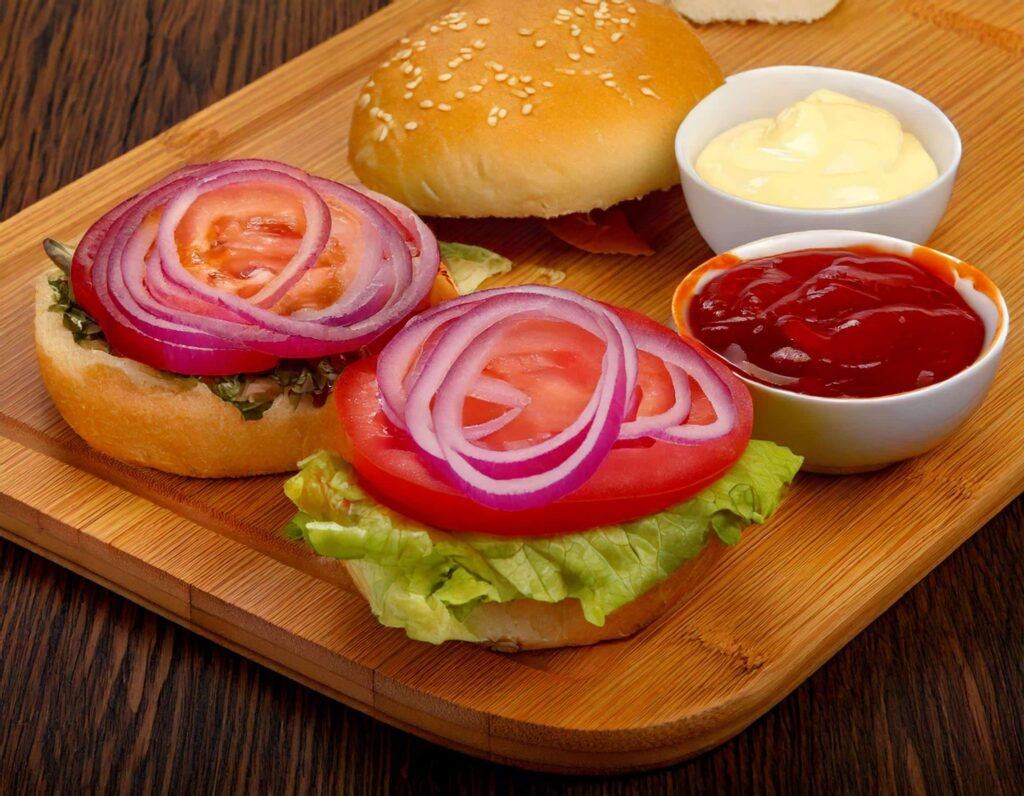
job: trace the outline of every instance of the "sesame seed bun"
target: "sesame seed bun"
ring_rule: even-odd
[[[641,0],[583,0],[569,4],[546,0],[519,0],[512,14],[506,0],[470,0],[451,13],[402,39],[392,54],[370,78],[357,98],[349,139],[349,160],[362,183],[427,215],[451,217],[551,217],[602,208],[678,183],[673,146],[674,131],[690,109],[724,79],[688,24],[672,11]]]

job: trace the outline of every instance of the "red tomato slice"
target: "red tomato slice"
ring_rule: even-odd
[[[407,435],[390,424],[380,407],[374,357],[346,367],[335,386],[337,406],[346,438],[338,442],[339,451],[357,468],[362,484],[386,506],[436,528],[514,536],[541,536],[576,531],[642,517],[684,501],[723,475],[744,453],[752,430],[752,405],[748,391],[726,366],[707,356],[712,367],[727,381],[737,405],[738,423],[731,433],[722,439],[696,447],[649,440],[621,444],[612,450],[592,477],[578,490],[544,507],[521,511],[502,511],[480,505],[429,472]],[[531,397],[531,404],[515,421],[485,440],[494,447],[528,444],[568,425],[591,394],[600,366],[600,344],[586,332],[555,322],[534,322],[516,331],[488,367],[488,375],[504,378]],[[657,357],[642,354],[639,382],[641,396],[639,415],[659,413],[671,403],[673,393],[666,369]],[[466,423],[480,422],[500,412],[491,405],[469,400],[465,410]],[[636,312],[615,308],[626,321],[670,336],[675,333]],[[714,418],[708,401],[691,381],[695,396],[691,419],[704,423]]]
[[[296,253],[305,230],[303,207],[300,197],[276,185],[246,184],[226,186],[202,195],[192,204],[175,231],[181,261],[196,277],[219,290],[246,298],[255,294],[279,273]],[[355,214],[329,196],[324,198],[331,213],[331,238],[317,262],[271,309],[278,314],[289,315],[301,309],[322,309],[336,301],[355,277],[367,236]]]
[[[566,243],[588,252],[607,254],[650,255],[654,253],[654,249],[631,225],[622,207],[617,205],[605,210],[595,210],[584,213],[578,213],[545,220],[544,224],[551,233]]]

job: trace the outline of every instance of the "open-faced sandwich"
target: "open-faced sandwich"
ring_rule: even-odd
[[[738,542],[742,528],[770,517],[802,461],[782,446],[750,440],[752,413],[748,390],[727,368],[699,347],[635,311],[604,305],[565,289],[531,285],[488,290],[443,303],[410,320],[378,354],[347,367],[335,385],[341,429],[328,450],[307,459],[285,489],[300,511],[289,528],[322,555],[342,559],[379,620],[423,641],[468,640],[507,650],[586,644],[629,635],[651,622],[699,579],[725,545]]]
[[[91,227],[73,252],[50,241],[46,249],[61,267],[40,278],[37,288],[35,330],[38,361],[46,386],[63,417],[93,447],[121,461],[192,476],[221,477],[285,471],[316,448],[337,422],[327,399],[338,374],[349,363],[381,343],[391,330],[433,299],[455,295],[440,266],[437,241],[417,216],[393,200],[271,161],[245,160],[186,166],[111,210]]]

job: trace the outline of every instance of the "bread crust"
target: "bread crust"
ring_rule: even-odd
[[[349,161],[362,182],[426,215],[453,217],[550,217],[602,208],[679,183],[673,143],[676,130],[689,109],[724,81],[721,72],[687,23],[671,10],[643,1],[611,5],[603,13],[598,5],[565,6],[553,0],[519,0],[512,15],[506,0],[468,0],[453,13],[409,34],[364,86],[356,102],[349,139]]]
[[[813,22],[827,15],[838,5],[839,0],[656,0],[670,6],[693,22],[703,24],[724,21],[754,21],[781,24],[800,22],[808,23]]]
[[[164,374],[135,361],[78,345],[62,323],[60,313],[49,310],[53,297],[45,273],[35,284],[35,338],[38,363],[45,384],[57,408],[69,425],[92,447],[123,462],[194,477],[228,477],[266,474],[293,470],[300,459],[326,445],[341,428],[332,400],[318,408],[306,397],[294,409],[286,396],[279,397],[261,419],[247,422],[236,409],[216,396],[204,384]]]

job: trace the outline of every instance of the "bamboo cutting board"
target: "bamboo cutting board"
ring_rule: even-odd
[[[736,733],[776,703],[1024,488],[1024,461],[1016,451],[1024,429],[1024,357],[1016,334],[1011,335],[1001,372],[983,409],[951,441],[929,455],[883,472],[839,479],[801,474],[778,517],[721,558],[705,583],[675,611],[632,639],[590,648],[502,655],[459,644],[432,648],[377,625],[338,567],[281,538],[277,530],[291,514],[278,477],[202,482],[122,466],[91,451],[66,427],[49,402],[34,366],[29,283],[46,265],[39,243],[46,236],[74,242],[101,212],[184,162],[243,156],[273,157],[334,178],[349,178],[344,147],[350,109],[366,73],[405,31],[449,9],[452,0],[400,0],[396,4],[0,225],[0,524],[4,535],[258,661],[389,723],[473,755],[539,769],[593,773],[649,768],[703,751]],[[966,145],[960,180],[933,245],[983,267],[1003,289],[1013,317],[1024,302],[1024,278],[1019,267],[1024,221],[1020,176],[1024,171],[1024,5],[997,0],[844,0],[837,11],[812,27],[710,26],[700,35],[727,73],[777,63],[812,63],[867,71],[903,83],[936,101],[958,125]],[[659,252],[646,260],[586,255],[561,246],[531,222],[446,222],[437,226],[441,238],[479,243],[501,251],[519,264],[507,281],[534,281],[541,265],[566,271],[568,287],[666,319],[672,290],[683,274],[710,254],[688,220],[677,191],[644,203],[642,225]]]

